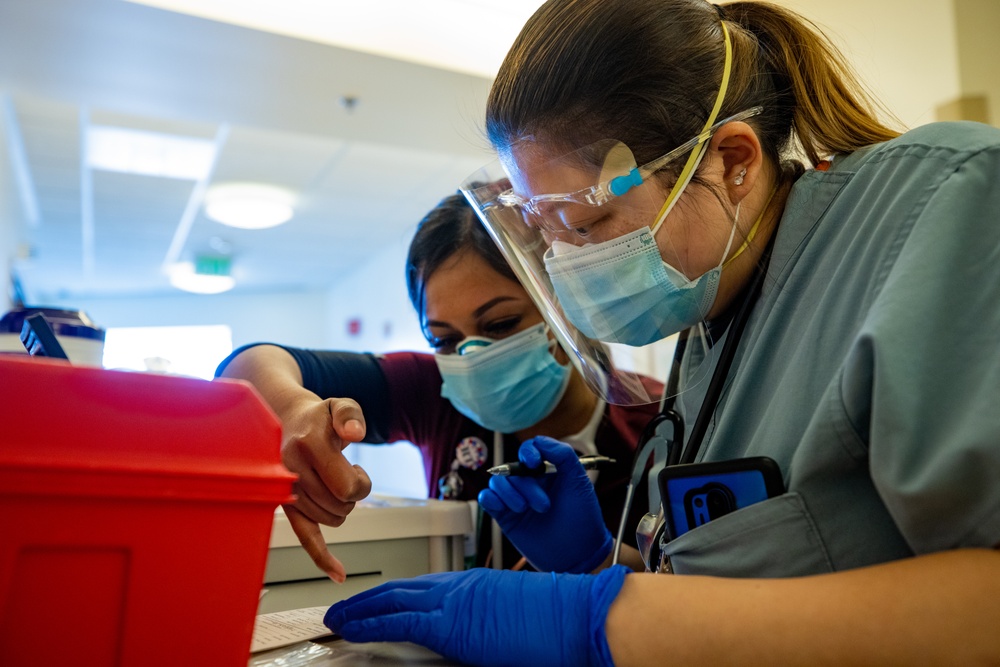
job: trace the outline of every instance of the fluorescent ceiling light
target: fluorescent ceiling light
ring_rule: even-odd
[[[91,168],[117,172],[191,180],[201,180],[207,176],[215,158],[216,146],[213,140],[196,138],[132,129],[94,125],[87,129],[87,163]]]
[[[200,294],[215,294],[225,292],[235,287],[235,280],[229,275],[205,274],[196,272],[193,262],[178,262],[170,267],[169,272],[170,283],[175,287],[188,292]]]
[[[229,183],[210,187],[205,198],[205,215],[216,221],[229,226],[246,229],[259,229],[271,227],[287,222],[294,214],[295,196],[288,190],[267,184],[249,183]]]
[[[137,3],[283,35],[455,71],[492,78],[526,20],[542,4],[542,0],[366,0],[359,2],[320,0],[283,0],[279,2],[236,0],[130,0]]]

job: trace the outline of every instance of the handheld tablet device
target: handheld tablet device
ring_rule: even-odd
[[[716,518],[784,492],[782,476],[778,465],[769,457],[753,457],[726,461],[667,466],[657,475],[668,539],[673,539]]]

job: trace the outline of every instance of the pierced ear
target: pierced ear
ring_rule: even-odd
[[[759,139],[750,125],[741,121],[734,121],[722,126],[713,137],[712,146],[721,159],[721,182],[732,204],[738,203],[753,189],[763,161],[763,154]]]

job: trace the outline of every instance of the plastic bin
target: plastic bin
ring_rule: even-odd
[[[41,307],[18,307],[4,314],[0,319],[0,353],[28,354],[19,338],[25,319],[32,314],[42,314],[68,357],[74,364],[101,367],[103,362],[103,351],[106,334],[105,330],[94,323],[83,311]]]
[[[0,584],[0,665],[8,667],[43,664],[149,666],[205,665],[246,666],[275,507],[289,499],[294,476],[280,464],[280,423],[249,385],[234,381],[217,382],[71,366],[65,362],[0,355]]]

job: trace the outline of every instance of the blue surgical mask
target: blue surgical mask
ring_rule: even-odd
[[[436,354],[435,359],[443,380],[441,395],[449,400],[458,411],[488,429],[505,433],[512,433],[532,426],[550,414],[562,398],[569,383],[571,366],[557,363],[551,351],[555,343],[549,340],[546,325],[542,323],[498,341],[482,338],[468,338],[458,345],[456,354]]]
[[[590,338],[610,343],[619,343],[638,347],[653,343],[703,321],[715,303],[722,271],[733,240],[739,213],[739,206],[729,239],[718,265],[692,280],[662,260],[654,235],[676,198],[669,207],[665,206],[654,228],[646,227],[606,242],[580,247],[556,241],[544,257],[545,266],[560,305],[569,321]],[[743,252],[746,242],[729,261]],[[756,230],[756,223],[748,238],[747,244]]]

